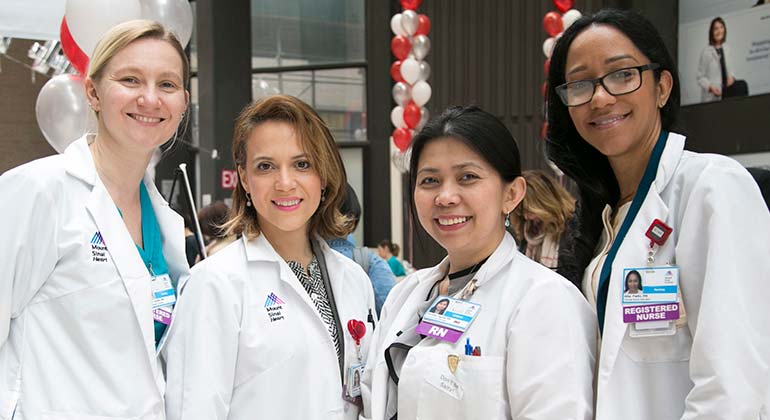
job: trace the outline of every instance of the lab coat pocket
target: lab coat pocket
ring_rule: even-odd
[[[644,363],[677,362],[689,361],[692,344],[692,338],[689,328],[686,324],[678,326],[675,334],[668,336],[646,337],[630,337],[627,331],[622,343],[622,351],[635,362]]]
[[[431,369],[425,372],[425,379],[420,389],[420,399],[416,418],[425,419],[501,419],[505,419],[504,388],[504,357],[470,356],[453,356],[441,351],[430,360]],[[459,357],[454,373],[451,372],[451,357]]]
[[[41,420],[139,420],[139,417],[123,417],[101,416],[88,415],[75,413],[41,412]]]

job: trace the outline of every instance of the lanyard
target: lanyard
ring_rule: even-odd
[[[618,251],[630,227],[637,215],[644,201],[655,178],[664,147],[669,133],[662,129],[659,137],[654,147],[646,168],[628,212],[602,266],[597,296],[597,311],[600,334],[603,334],[606,307],[609,285],[609,281],[611,276],[612,266]]]
[[[137,250],[151,275],[153,276],[168,273],[167,263],[162,253],[162,241],[159,224],[155,215],[149,195],[144,183],[140,183],[140,201],[142,216],[141,224],[144,248],[136,246]]]

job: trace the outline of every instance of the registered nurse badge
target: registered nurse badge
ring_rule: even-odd
[[[448,355],[447,357],[447,361],[449,369],[452,374],[454,374],[459,364],[460,359],[458,355]]]

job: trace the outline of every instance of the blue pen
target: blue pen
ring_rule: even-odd
[[[470,344],[469,338],[466,338],[465,351],[465,355],[470,356],[473,354],[474,347]]]

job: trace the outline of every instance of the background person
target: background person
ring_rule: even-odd
[[[511,229],[519,245],[519,251],[547,267],[554,269],[558,268],[558,258],[560,242],[569,235],[569,225],[574,213],[575,205],[575,200],[557,181],[543,171],[532,170],[521,173],[527,184],[526,193],[521,204],[511,215]]]
[[[389,239],[383,239],[378,245],[378,253],[381,258],[387,262],[394,275],[398,277],[402,277],[406,275],[406,272],[404,266],[398,258],[400,252],[400,248],[397,244],[391,243]]]
[[[175,285],[187,279],[183,221],[160,195],[147,168],[154,151],[176,134],[188,104],[187,82],[190,73],[184,51],[176,37],[156,22],[132,20],[110,29],[98,44],[90,60],[85,86],[87,100],[97,116],[98,130],[75,141],[61,154],[30,162],[0,175],[0,189],[7,198],[0,203],[0,216],[8,222],[0,247],[0,417],[7,419],[122,419],[135,418],[163,420],[165,381],[158,353],[174,307]],[[163,290],[167,297],[162,304],[152,298],[154,290]]]
[[[767,337],[770,313],[763,308],[770,295],[763,282],[770,270],[770,217],[754,181],[736,161],[722,156],[685,151],[685,137],[671,131],[679,108],[680,88],[676,66],[655,27],[644,17],[632,11],[604,10],[574,22],[557,42],[550,61],[547,151],[549,157],[580,189],[574,246],[559,258],[575,281],[582,279],[583,290],[590,303],[596,306],[601,340],[597,377],[596,420],[690,419],[699,418],[756,419],[768,393],[770,345]],[[624,323],[621,303],[624,269],[649,265],[665,268],[674,264],[679,270],[680,315],[669,335],[633,336],[636,326]],[[652,263],[647,259],[651,241],[645,234],[657,218],[672,229],[664,244],[654,246]]]
[[[709,45],[704,48],[700,56],[697,79],[702,91],[701,102],[709,102],[719,100],[724,97],[743,96],[748,96],[748,86],[744,80],[736,80],[730,66],[730,47],[726,44],[727,34],[725,22],[721,17],[717,17],[712,20],[709,29]]]

